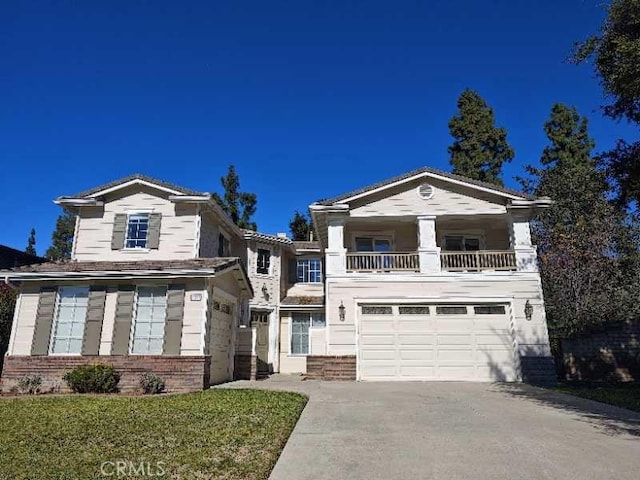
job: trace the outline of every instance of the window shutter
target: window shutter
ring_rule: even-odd
[[[288,271],[289,283],[291,285],[297,283],[297,260],[295,259],[290,259],[289,262],[289,269],[288,267],[289,273]]]
[[[106,297],[106,288],[103,286],[96,286],[91,288],[89,294],[88,303],[83,340],[82,351],[82,355],[98,355],[99,351],[104,314],[104,310]]]
[[[161,218],[161,213],[150,213],[149,216],[148,230],[147,239],[147,247],[150,249],[158,249],[159,247],[160,236]]]
[[[113,250],[119,250],[124,248],[126,228],[127,228],[127,214],[115,214],[114,219],[112,235],[111,248]]]
[[[132,320],[135,294],[135,287],[132,285],[120,285],[118,288],[114,326],[111,355],[124,355],[128,354],[129,348],[129,343]]]
[[[180,352],[183,322],[185,288],[184,285],[170,285],[167,292],[167,309],[164,338],[163,355],[179,355]]]
[[[38,305],[36,315],[36,319],[31,351],[31,355],[48,355],[55,309],[57,290],[55,287],[43,287],[40,291]]]

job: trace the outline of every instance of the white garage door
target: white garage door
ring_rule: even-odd
[[[233,306],[231,304],[220,299],[214,299],[212,313],[209,343],[209,351],[211,356],[210,379],[210,384],[215,384],[224,382],[230,379],[229,377],[231,357],[231,334]]]
[[[380,381],[393,380],[417,381],[432,380],[455,381],[517,381],[513,337],[508,306],[501,304],[442,305],[436,304],[406,305],[362,305],[360,309],[358,357],[359,379]]]

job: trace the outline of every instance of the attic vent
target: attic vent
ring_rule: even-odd
[[[432,198],[434,194],[434,189],[431,185],[424,183],[425,184],[421,184],[418,188],[418,194],[422,199],[427,200]]]

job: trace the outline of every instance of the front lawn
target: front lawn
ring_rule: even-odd
[[[559,391],[573,395],[636,411],[640,411],[640,382],[628,382],[630,383],[606,384],[568,384],[558,387]]]
[[[266,479],[275,463],[306,403],[306,398],[299,394],[251,390],[216,389],[194,394],[152,397],[82,396],[35,397],[12,399],[0,399],[0,479],[40,479],[141,478],[154,474],[155,478],[206,479]],[[118,476],[118,468],[126,470],[127,476]]]

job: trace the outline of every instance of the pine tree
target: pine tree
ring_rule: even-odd
[[[70,212],[66,211],[57,218],[55,230],[52,235],[52,243],[44,255],[50,260],[55,261],[66,260],[71,258],[72,249],[76,218]]]
[[[292,239],[296,241],[306,241],[310,240],[310,234],[313,230],[311,219],[307,217],[304,213],[300,213],[299,211],[295,211],[294,215],[292,219],[289,224],[289,228],[292,236]]]
[[[256,212],[257,197],[255,193],[239,192],[240,184],[239,176],[237,174],[234,165],[230,165],[226,176],[222,176],[220,180],[224,190],[224,194],[222,198],[218,193],[213,193],[213,197],[235,224],[242,228],[256,231],[257,227],[256,223],[251,221],[251,218]]]
[[[35,247],[36,243],[36,232],[34,228],[32,228],[30,232],[30,237],[29,235],[27,246],[25,249],[25,253],[36,256],[37,255]]]
[[[509,162],[514,158],[515,152],[508,143],[506,130],[495,126],[494,112],[476,91],[466,89],[457,100],[458,113],[449,121],[449,130],[454,139],[453,143],[448,149],[453,172],[466,177],[499,185],[503,184],[501,177],[502,166],[505,162]]]

